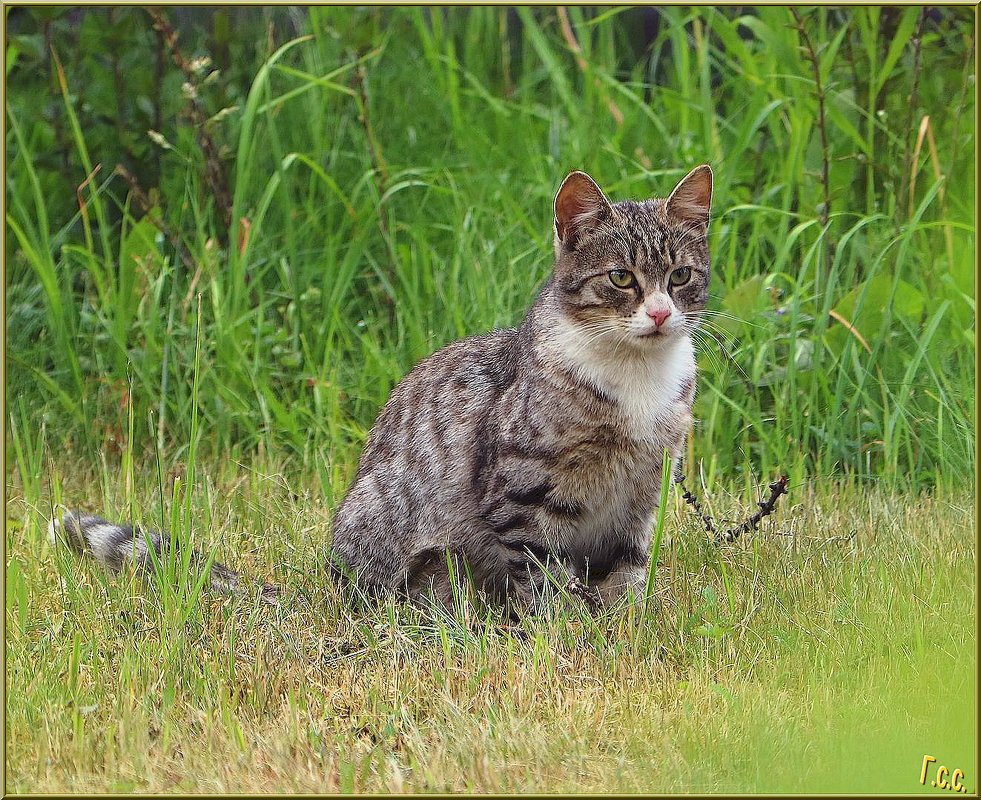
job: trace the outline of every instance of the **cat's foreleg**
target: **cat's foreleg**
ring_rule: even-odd
[[[602,579],[589,584],[595,590],[603,606],[611,606],[623,599],[626,595],[631,594],[635,597],[642,597],[646,589],[648,570],[648,564],[621,563]]]
[[[685,399],[674,402],[672,410],[673,414],[667,439],[668,441],[667,450],[672,462],[672,479],[677,481],[681,474],[681,463],[684,455],[686,443],[694,424],[694,420],[690,400]]]
[[[506,578],[507,590],[506,594],[508,603],[517,614],[526,614],[541,615],[554,606],[557,598],[565,592],[590,600],[594,590],[581,582],[569,566],[552,556],[540,559],[530,555],[523,563],[511,563]]]

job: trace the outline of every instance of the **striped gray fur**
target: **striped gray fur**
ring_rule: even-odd
[[[684,178],[668,199],[611,204],[588,175],[576,171],[566,179],[555,199],[555,269],[520,326],[455,342],[420,362],[395,389],[369,434],[356,477],[334,520],[334,558],[360,586],[373,591],[405,590],[412,597],[452,602],[451,566],[468,573],[491,598],[533,608],[548,584],[542,566],[561,579],[584,584],[607,602],[646,582],[654,511],[658,506],[664,450],[678,457],[691,424],[696,375],[692,334],[707,300],[710,273],[707,232],[712,185],[711,169],[703,165]]]
[[[659,500],[664,452],[679,456],[691,424],[696,375],[692,336],[708,297],[710,266],[707,238],[712,187],[712,170],[702,165],[685,177],[667,199],[611,204],[588,174],[573,171],[555,196],[555,265],[520,327],[494,331],[451,344],[419,363],[394,390],[370,432],[355,478],[333,523],[332,560],[337,570],[369,593],[404,592],[414,599],[450,604],[454,588],[450,574],[469,574],[488,597],[522,609],[534,609],[550,584],[546,572],[609,603],[644,585],[650,557],[652,522]],[[87,553],[114,570],[130,562],[141,570],[153,569],[147,546],[158,553],[169,544],[166,535],[68,511],[52,525],[78,553]],[[212,564],[209,584],[219,591],[242,594],[241,576],[221,564]],[[274,603],[277,589],[266,586],[261,597]],[[205,561],[196,551],[191,558],[199,565]]]
[[[154,569],[150,548],[160,558],[161,554],[169,552],[174,540],[158,531],[137,526],[116,524],[97,516],[66,510],[52,520],[49,526],[49,540],[55,545],[60,538],[74,552],[80,556],[90,556],[110,570],[119,571],[128,565],[145,574],[152,574]],[[211,562],[208,586],[220,593],[241,596],[247,591],[240,575],[220,562]],[[264,585],[259,592],[260,599],[274,605],[278,598],[278,587]],[[196,550],[192,550],[190,560],[192,569],[198,571],[206,566],[207,560]]]

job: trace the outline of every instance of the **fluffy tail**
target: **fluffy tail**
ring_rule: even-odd
[[[53,518],[49,526],[49,538],[54,545],[60,538],[79,556],[90,556],[109,569],[117,572],[127,564],[133,564],[140,572],[153,574],[153,558],[150,554],[151,549],[159,559],[162,552],[170,551],[172,540],[166,534],[132,525],[118,525],[97,516],[66,510],[59,517]],[[216,592],[242,597],[247,593],[240,574],[217,561],[210,565],[210,585]],[[279,587],[265,584],[259,593],[260,599],[270,604],[278,604]],[[190,561],[193,568],[203,568],[208,561],[196,550],[192,550]]]

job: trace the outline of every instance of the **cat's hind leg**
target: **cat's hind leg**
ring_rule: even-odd
[[[447,548],[431,547],[419,551],[411,557],[406,568],[404,589],[411,602],[424,607],[433,606],[449,613],[453,612],[455,602],[464,596],[469,584],[469,566],[463,557]]]

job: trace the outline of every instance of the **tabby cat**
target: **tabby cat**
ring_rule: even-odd
[[[450,604],[456,577],[466,575],[491,599],[533,609],[551,585],[569,582],[607,603],[644,586],[650,555],[653,515],[659,502],[664,451],[677,458],[691,426],[696,370],[692,333],[707,302],[710,268],[707,238],[713,173],[706,164],[690,172],[666,199],[611,203],[586,172],[571,172],[554,198],[554,269],[520,325],[455,342],[420,362],[393,391],[370,432],[355,479],[334,519],[332,555],[341,573],[369,592],[404,592],[410,597]],[[165,535],[110,523],[100,518],[67,512],[50,529],[114,569],[130,560],[147,569],[150,547],[160,552]],[[236,592],[239,576],[218,563],[212,567],[212,586]]]

